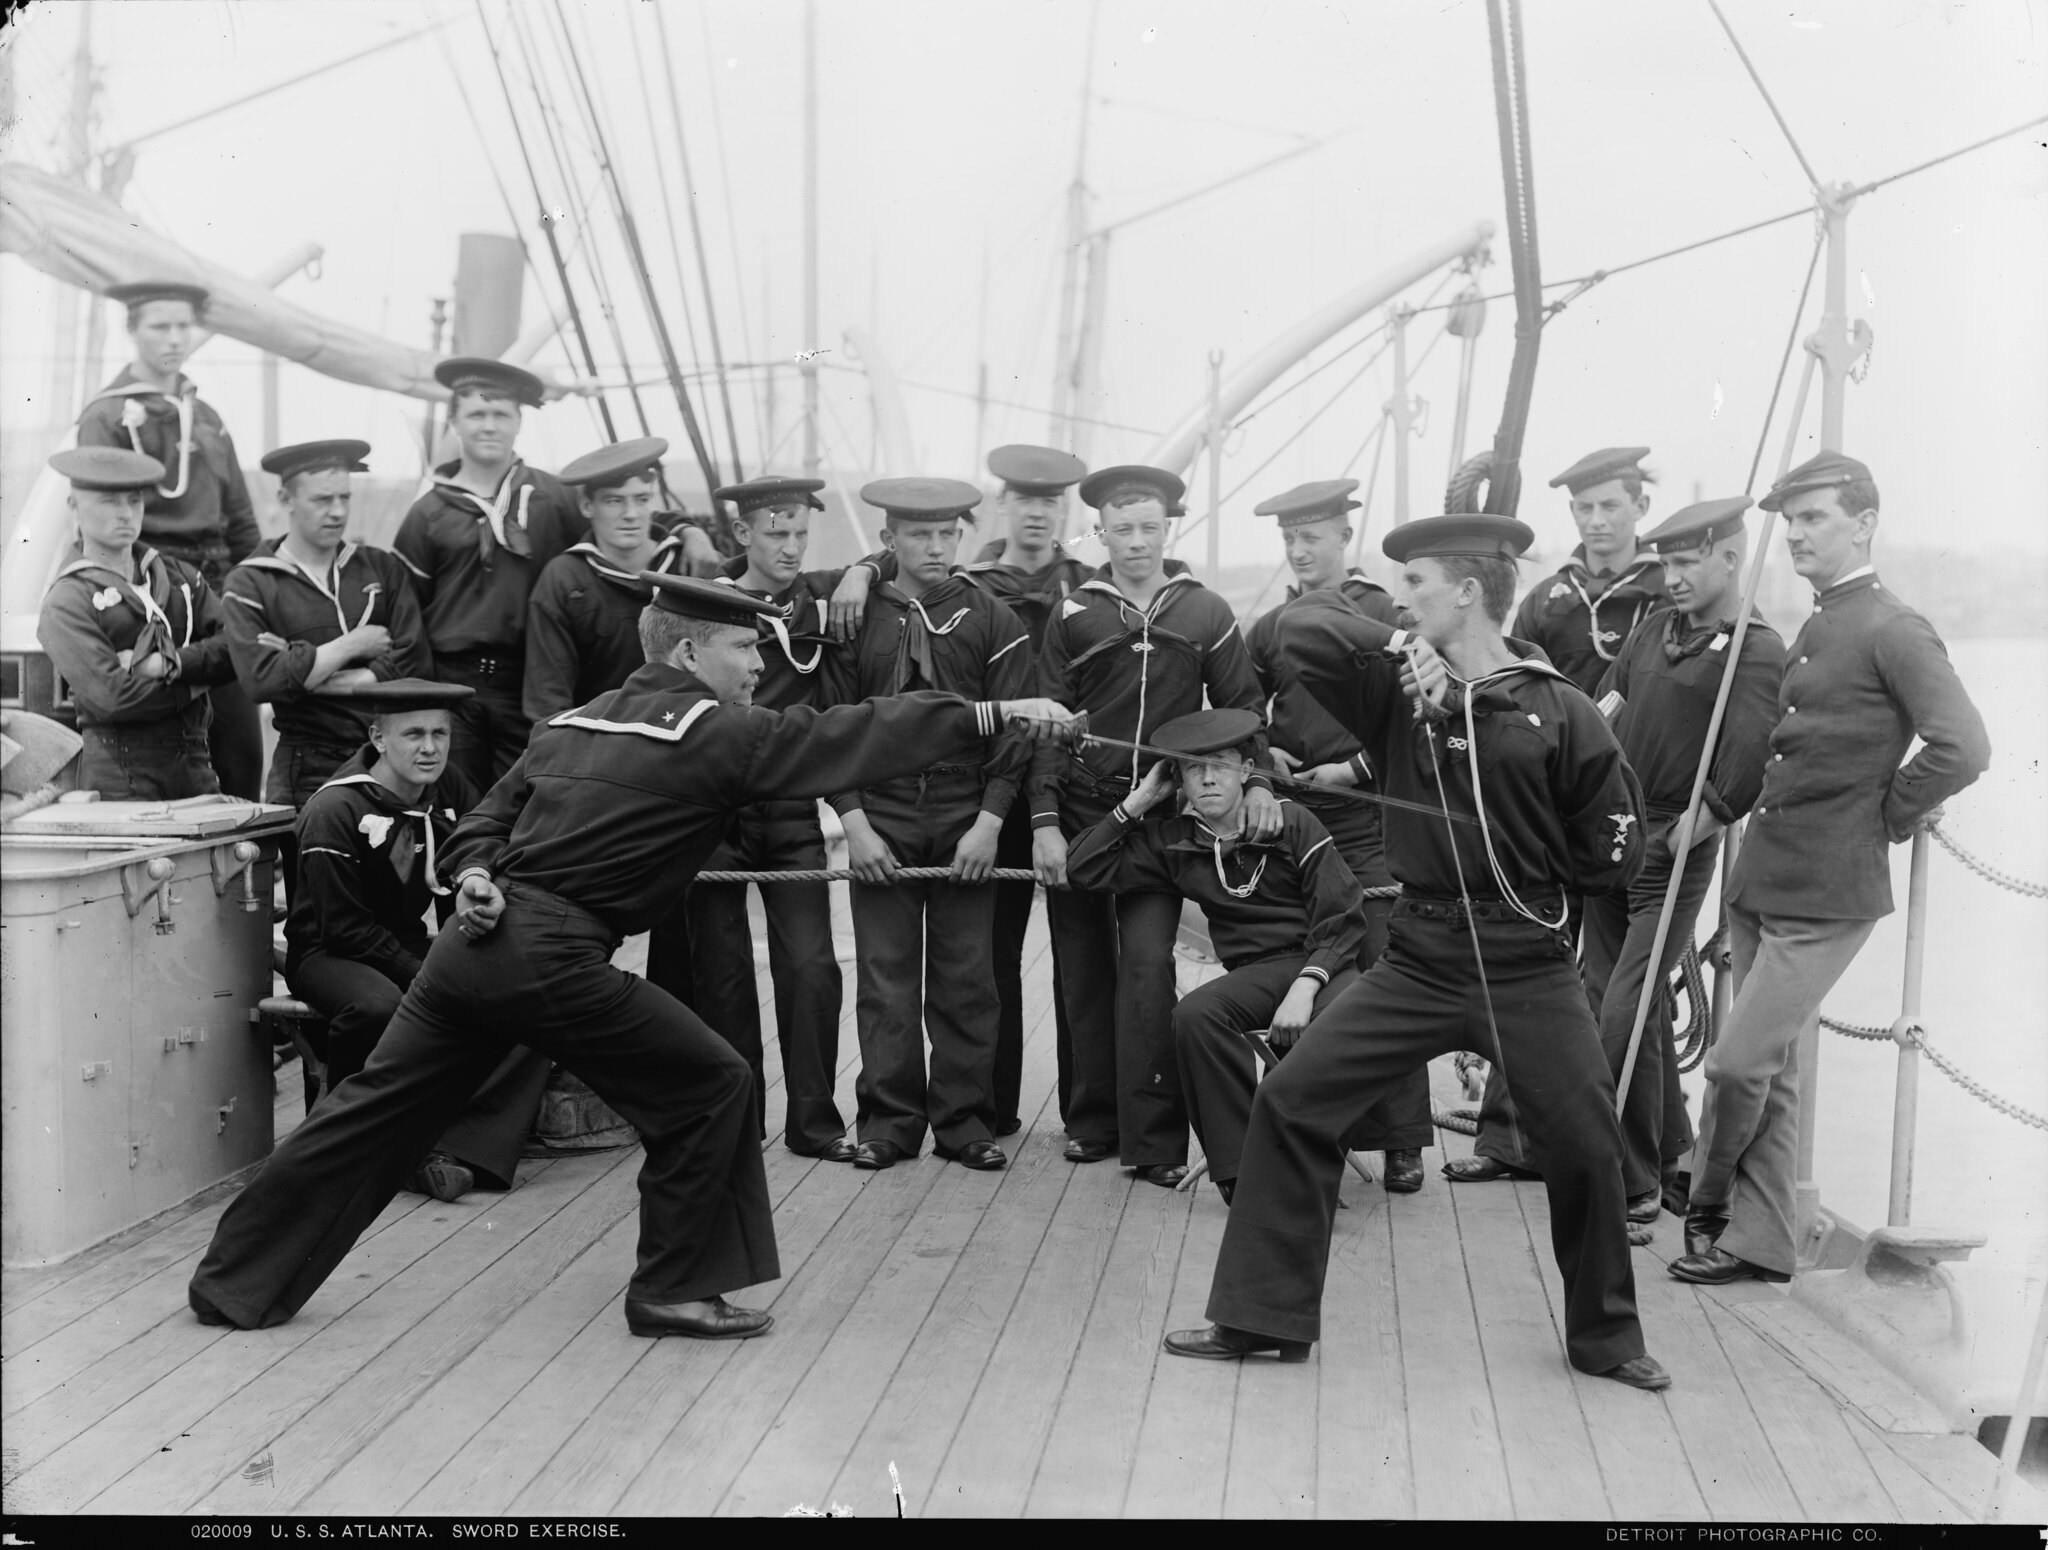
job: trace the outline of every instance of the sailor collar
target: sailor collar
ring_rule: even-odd
[[[640,570],[673,573],[681,551],[680,540],[670,537],[658,541],[646,564],[636,570],[622,570],[606,559],[594,540],[585,540],[572,545],[566,552],[580,557],[596,575],[644,599],[652,589],[638,578]]]
[[[876,590],[878,595],[915,613],[929,634],[939,636],[949,635],[974,612],[972,601],[963,601],[941,622],[936,621],[926,603],[943,612],[955,597],[963,594],[949,589],[949,583],[957,582],[964,588],[978,593],[980,585],[963,572],[955,572],[917,597],[908,596],[894,581],[883,581]]]
[[[1334,585],[1326,588],[1306,589],[1312,591],[1326,590],[1339,592],[1347,597],[1351,595],[1351,584],[1356,583],[1365,590],[1372,592],[1385,592],[1383,588],[1369,578],[1363,571],[1353,567]],[[1292,602],[1305,595],[1305,590],[1290,582],[1284,591],[1284,601]]]
[[[447,499],[472,506],[485,520],[497,548],[507,549],[505,523],[516,493],[518,505],[517,520],[522,530],[526,528],[532,495],[536,487],[523,460],[515,458],[493,495],[488,499],[453,480],[462,465],[459,458],[434,469],[433,488]]]
[[[1170,598],[1186,587],[1200,588],[1200,584],[1183,562],[1168,560],[1166,577],[1148,605],[1142,608],[1118,588],[1108,564],[1075,590],[1103,595],[1116,601],[1120,606],[1150,618],[1158,613]]]
[[[123,367],[114,380],[97,393],[90,402],[98,402],[106,399],[154,396],[164,399],[167,404],[186,396],[197,396],[198,390],[193,380],[181,372],[172,387],[168,390],[136,380],[132,364]]]
[[[649,663],[630,677],[625,685],[605,696],[602,714],[593,714],[598,702],[573,708],[548,719],[549,727],[571,727],[591,733],[632,735],[667,743],[679,743],[691,727],[719,705],[702,681],[686,671],[661,663]]]
[[[813,638],[811,653],[807,660],[798,657],[794,642],[800,632],[793,634],[790,626],[795,623],[798,604],[797,587],[794,582],[780,598],[756,592],[741,586],[739,577],[728,574],[714,578],[715,584],[729,586],[747,596],[771,603],[781,611],[779,615],[763,616],[759,622],[762,628],[776,640],[785,658],[796,672],[807,676],[815,672],[821,663],[826,648],[824,641]],[[829,606],[826,600],[807,595],[805,599],[816,612],[816,635],[822,636],[826,630]]]
[[[437,843],[433,805],[425,800],[432,786],[423,791],[420,804],[410,804],[366,769],[342,772],[326,781],[318,790],[346,787],[365,788],[397,816],[419,819],[424,833],[425,879],[430,892],[438,896],[447,896],[451,890],[439,880],[437,873]],[[383,849],[393,830],[395,817],[382,814],[364,814],[358,821],[356,830],[369,840],[373,849]],[[457,820],[452,806],[443,805],[439,813],[451,825]],[[393,840],[393,867],[397,870],[396,842]]]
[[[268,542],[265,548],[241,563],[247,568],[277,574],[311,587],[333,606],[338,624],[344,633],[369,623],[384,590],[383,581],[373,578],[362,587],[364,602],[360,617],[352,626],[339,598],[339,581],[350,562],[359,552],[359,546],[346,539],[336,552],[331,571],[335,584],[332,589],[295,557],[283,552],[284,538]],[[225,595],[261,614],[263,610],[259,603],[230,590]]]

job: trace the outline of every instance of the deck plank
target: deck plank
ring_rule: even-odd
[[[1394,1253],[1393,1216],[1404,1204],[1388,1200],[1386,1208],[1363,1213],[1356,1230],[1334,1234],[1325,1297],[1326,1314],[1318,1358],[1316,1511],[1323,1518],[1398,1518],[1415,1516]],[[1450,1187],[1433,1173],[1424,1191]]]
[[[1860,1413],[1842,1411],[1843,1424],[1893,1505],[1896,1521],[1911,1523],[1973,1523],[1979,1520],[1979,1503],[1967,1504],[1937,1485],[1890,1445],[1891,1434],[1882,1432]]]
[[[1215,1518],[1221,1513],[1241,1363],[1175,1359],[1162,1355],[1155,1367],[1123,1510],[1126,1517]],[[1204,1311],[1227,1216],[1219,1211],[1191,1212],[1166,1310],[1164,1329],[1199,1328],[1209,1322]],[[1285,1369],[1309,1404],[1315,1374],[1313,1364]]]

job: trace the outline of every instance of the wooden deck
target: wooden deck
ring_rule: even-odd
[[[558,1515],[776,1514],[837,1504],[869,1517],[893,1513],[892,1466],[906,1514],[1971,1521],[1982,1511],[1996,1460],[1968,1437],[1889,1432],[1785,1357],[1742,1312],[1772,1288],[1696,1291],[1663,1274],[1678,1228],[1666,1217],[1654,1249],[1638,1251],[1638,1288],[1651,1346],[1677,1380],[1657,1397],[1572,1373],[1563,1360],[1543,1192],[1527,1185],[1452,1186],[1437,1176],[1410,1198],[1347,1181],[1325,1305],[1326,1336],[1307,1365],[1189,1363],[1161,1355],[1161,1333],[1200,1318],[1225,1212],[1214,1192],[1166,1193],[1109,1166],[1061,1161],[1042,925],[1028,974],[1027,1123],[1002,1174],[973,1173],[929,1157],[874,1175],[766,1149],[785,1279],[738,1298],[774,1308],[770,1337],[728,1345],[630,1338],[619,1307],[634,1248],[637,1150],[527,1163],[514,1192],[445,1204],[403,1195],[293,1324],[255,1334],[200,1327],[184,1308],[184,1286],[223,1203],[203,1199],[55,1268],[6,1274],[1,1329],[7,1510],[44,1512]],[[298,1073],[284,1069],[279,1133],[297,1117]],[[841,1092],[849,1115],[854,1042],[848,1022]]]

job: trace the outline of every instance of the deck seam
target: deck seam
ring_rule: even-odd
[[[1518,1499],[1513,1471],[1507,1467],[1508,1451],[1501,1424],[1490,1355],[1478,1316],[1479,1299],[1475,1292],[1470,1259],[1466,1252],[1464,1238],[1465,1226],[1457,1204],[1459,1198],[1457,1188],[1447,1181],[1459,1261],[1464,1277],[1467,1302],[1471,1312],[1473,1333],[1482,1369],[1486,1378],[1488,1407],[1494,1426],[1496,1451],[1502,1462],[1502,1476],[1515,1521],[1521,1521],[1521,1505]],[[1540,1282],[1540,1265],[1536,1271]]]
[[[1540,1241],[1528,1211],[1520,1182],[1511,1185],[1518,1215],[1522,1223],[1553,1334],[1561,1350],[1565,1348],[1566,1335],[1557,1305],[1550,1299],[1547,1278],[1544,1273],[1544,1256],[1548,1245]],[[1610,1517],[1616,1516],[1616,1493],[1604,1467],[1599,1446],[1592,1446],[1591,1452],[1594,1468],[1600,1483],[1604,1504]],[[1570,1386],[1574,1410],[1590,1442],[1595,1434],[1593,1419],[1587,1415],[1579,1384],[1574,1380]],[[1659,1401],[1668,1412],[1668,1403],[1659,1395]],[[1687,1463],[1690,1472],[1691,1466],[1689,1457]]]

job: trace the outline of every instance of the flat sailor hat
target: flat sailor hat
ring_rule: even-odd
[[[1167,517],[1177,517],[1185,512],[1181,503],[1186,489],[1183,481],[1170,471],[1145,465],[1117,465],[1094,472],[1080,483],[1079,492],[1082,502],[1099,511],[1105,499],[1123,487],[1135,485],[1151,490],[1165,507]]]
[[[1641,459],[1649,455],[1650,448],[1644,446],[1604,448],[1588,454],[1549,481],[1551,488],[1565,486],[1572,495],[1590,487],[1614,479],[1628,477],[1642,478]]]
[[[732,502],[741,516],[763,508],[803,506],[822,511],[826,508],[817,495],[825,486],[825,480],[762,474],[742,482],[717,488],[712,493],[714,500]]]
[[[1053,448],[1026,444],[1011,444],[992,449],[986,459],[988,470],[1008,488],[1020,494],[1040,496],[1059,495],[1086,476],[1086,465],[1073,454]]]
[[[458,702],[472,697],[476,692],[472,687],[412,677],[406,677],[361,685],[332,696],[370,715],[433,709],[448,709]]]
[[[1446,515],[1416,520],[1393,527],[1382,540],[1382,553],[1399,563],[1414,558],[1454,556],[1515,559],[1533,543],[1533,530],[1516,519],[1480,513]]]
[[[1159,727],[1150,740],[1154,747],[1179,757],[1193,757],[1238,749],[1256,735],[1262,723],[1258,713],[1242,708],[1212,708],[1175,718]]]
[[[1765,511],[1778,512],[1788,498],[1810,491],[1833,487],[1852,480],[1871,481],[1873,476],[1865,463],[1836,451],[1824,451],[1783,475],[1757,504]]]
[[[1704,501],[1681,508],[1662,524],[1638,541],[1660,555],[1699,549],[1741,533],[1745,528],[1744,513],[1755,503],[1745,496]]]
[[[1342,516],[1362,505],[1359,501],[1349,498],[1361,483],[1354,478],[1303,483],[1254,507],[1254,515],[1276,516],[1282,529]]]
[[[670,446],[666,440],[658,437],[645,437],[618,442],[582,455],[561,469],[557,476],[565,484],[583,487],[586,494],[619,484],[657,469]]]
[[[434,378],[453,393],[472,388],[483,388],[508,396],[529,407],[540,407],[544,400],[544,384],[538,376],[515,365],[495,359],[476,357],[452,357],[439,362],[434,369]]]
[[[165,300],[184,301],[193,307],[195,314],[202,312],[210,298],[210,292],[204,287],[191,283],[159,279],[152,279],[113,285],[106,288],[105,295],[110,299],[124,304],[131,309],[151,301]]]
[[[369,442],[352,439],[331,439],[294,444],[277,448],[263,455],[259,462],[263,470],[285,482],[301,472],[339,470],[352,473],[368,471],[364,460],[370,450]]]
[[[863,486],[859,494],[864,502],[881,508],[892,518],[910,521],[947,521],[961,516],[980,502],[983,492],[975,485],[956,479],[920,477],[878,479]]]
[[[163,464],[148,455],[125,448],[101,446],[67,448],[51,456],[48,465],[69,481],[75,490],[106,492],[146,489],[157,485],[167,476]]]
[[[652,585],[652,605],[665,612],[716,623],[754,628],[759,618],[781,614],[775,605],[757,599],[734,587],[694,578],[643,570],[637,579]]]

